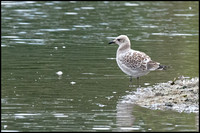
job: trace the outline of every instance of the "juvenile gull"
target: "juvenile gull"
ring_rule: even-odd
[[[116,60],[119,67],[123,72],[130,76],[130,81],[132,81],[132,77],[139,79],[139,77],[140,77],[147,74],[151,71],[158,70],[165,70],[166,68],[166,66],[160,65],[160,63],[153,61],[152,61],[150,57],[143,52],[138,51],[131,49],[131,44],[129,38],[125,35],[120,35],[108,44],[115,43],[119,45],[116,55]]]

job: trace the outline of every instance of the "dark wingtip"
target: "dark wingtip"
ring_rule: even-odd
[[[159,65],[158,70],[167,70],[167,68],[170,68],[168,66],[164,65]]]

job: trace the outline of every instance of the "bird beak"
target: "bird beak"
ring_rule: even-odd
[[[109,42],[109,44],[115,43],[114,39],[113,41]]]

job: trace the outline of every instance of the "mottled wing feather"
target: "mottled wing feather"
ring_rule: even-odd
[[[130,68],[134,70],[135,69],[140,69],[142,71],[146,71],[148,69],[147,66],[148,62],[152,60],[151,59],[149,56],[142,52],[136,51],[131,51],[129,52],[128,52],[122,55],[120,58],[121,63]]]

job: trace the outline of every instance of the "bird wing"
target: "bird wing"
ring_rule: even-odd
[[[151,62],[151,58],[149,56],[142,52],[133,50],[122,54],[121,55],[120,57],[119,55],[119,60],[122,61],[120,62],[129,68],[134,69],[132,70],[136,69],[140,69],[141,71],[145,71],[149,69],[147,68],[152,66],[147,64],[150,62]]]

